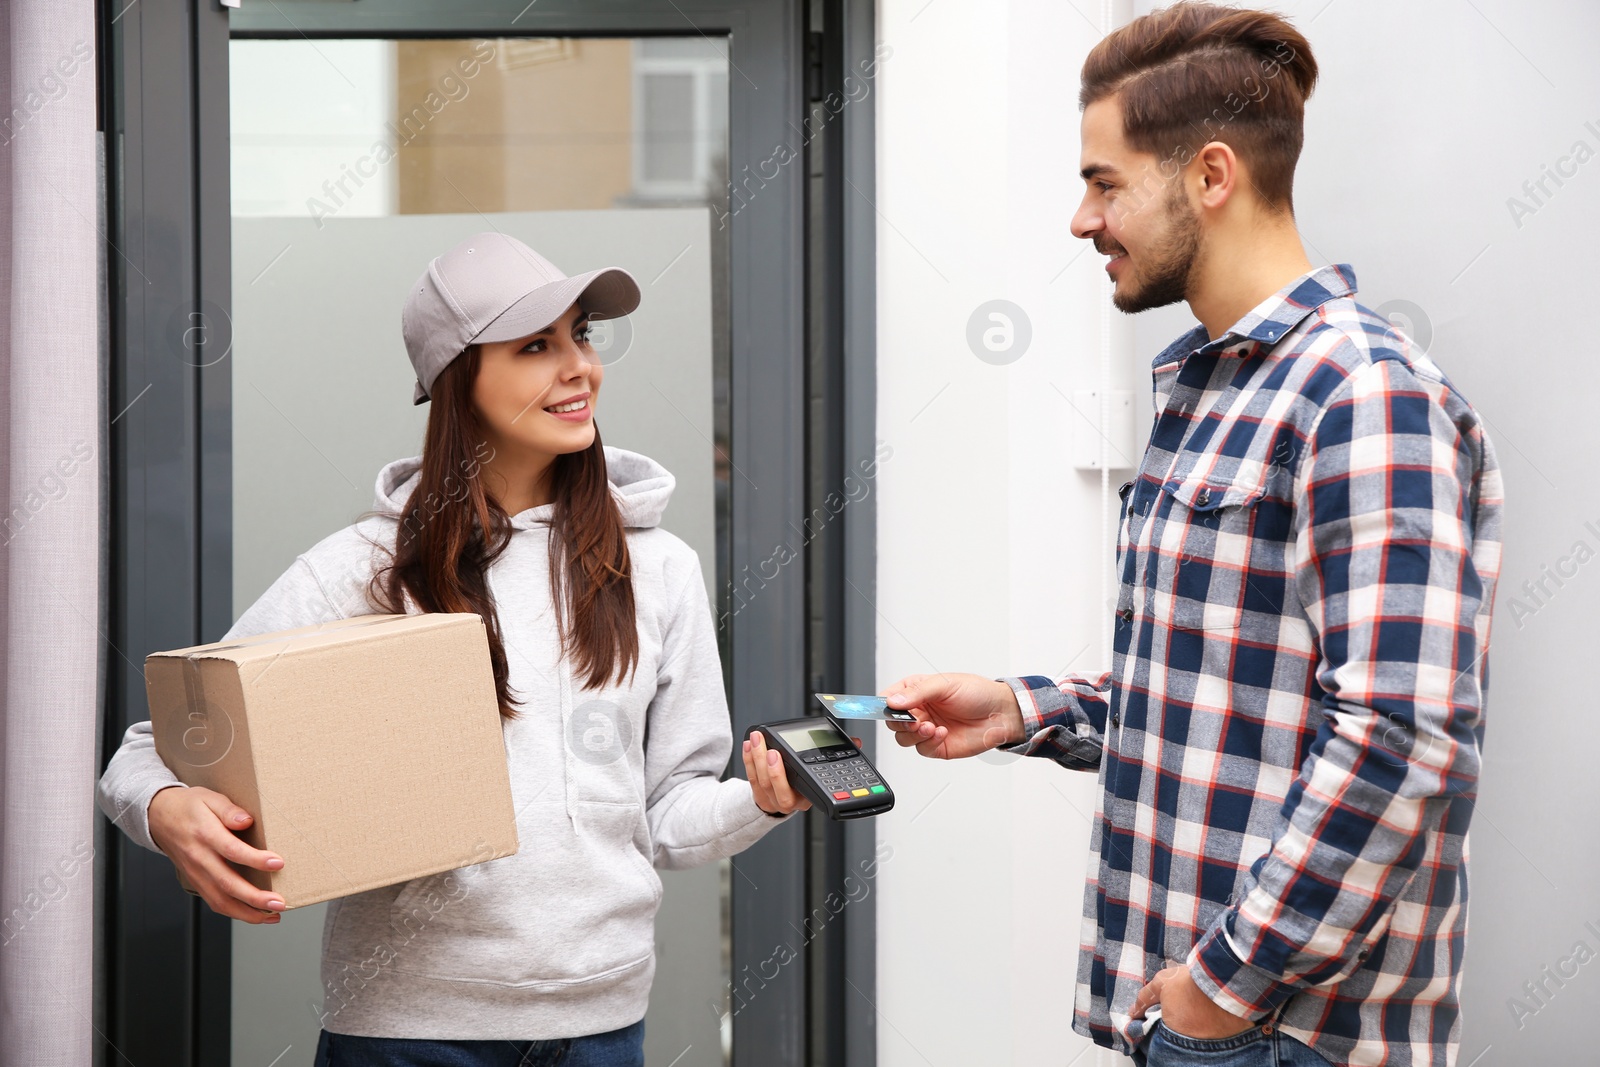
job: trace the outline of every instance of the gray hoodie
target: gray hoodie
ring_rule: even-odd
[[[743,850],[781,822],[760,812],[744,779],[718,780],[733,747],[711,612],[697,555],[684,542],[657,526],[675,483],[664,467],[641,455],[607,447],[608,470],[628,531],[640,643],[639,667],[626,684],[588,691],[561,655],[548,586],[548,504],[514,515],[511,543],[487,573],[509,659],[509,685],[523,701],[519,718],[503,723],[520,847],[514,856],[334,900],[327,911],[323,935],[323,1027],[337,1033],[405,1038],[530,1040],[578,1036],[627,1026],[644,1017],[654,966],[654,920],[663,888],[655,870],[697,866]],[[380,514],[331,535],[300,555],[223,637],[230,639],[376,612],[362,592],[376,562],[370,539],[392,547],[401,510],[419,481],[419,458],[390,462],[378,475],[376,509]],[[138,844],[152,848],[146,809],[157,790],[179,783],[156,754],[148,721],[132,725],[98,785],[99,806]]]

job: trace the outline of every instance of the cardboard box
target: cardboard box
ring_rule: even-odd
[[[506,756],[484,623],[476,613],[375,615],[154,654],[146,659],[147,691],[157,753],[182,782],[222,792],[254,815],[254,824],[240,836],[253,846],[280,854],[285,866],[277,872],[243,871],[252,883],[279,893],[289,909],[513,854],[517,839]]]

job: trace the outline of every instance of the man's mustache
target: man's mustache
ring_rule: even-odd
[[[1103,242],[1095,238],[1092,242],[1097,252],[1103,255],[1110,255],[1125,254],[1125,249],[1118,244],[1107,242]]]

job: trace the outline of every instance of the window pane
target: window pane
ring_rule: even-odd
[[[645,155],[644,173],[647,180],[688,183],[695,179],[695,119],[694,76],[686,74],[646,74],[642,80],[644,110],[642,126],[642,142]]]

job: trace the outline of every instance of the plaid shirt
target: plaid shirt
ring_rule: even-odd
[[[1161,968],[1181,963],[1216,1004],[1300,1039],[1334,1064],[1449,1066],[1459,1046],[1457,987],[1465,936],[1467,833],[1479,772],[1491,603],[1500,561],[1501,476],[1478,416],[1432,361],[1381,317],[1354,302],[1355,275],[1342,265],[1321,268],[1287,285],[1214,342],[1197,326],[1154,361],[1155,424],[1137,476],[1123,492],[1113,666],[1109,675],[1009,678],[1033,736],[1012,750],[1099,772],[1102,788],[1090,841],[1096,860],[1086,890],[1073,1028],[1098,1042],[1129,1053],[1154,1024],[1128,1015],[1138,989]]]

